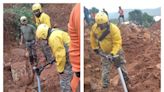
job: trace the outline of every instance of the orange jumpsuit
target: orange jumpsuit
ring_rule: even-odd
[[[74,74],[73,78],[71,82],[72,92],[76,92],[76,91],[79,86],[80,77],[77,77],[75,73],[78,72],[80,72],[80,4],[76,4],[73,9],[70,15],[70,17],[68,25],[68,29],[71,40],[69,51],[70,61],[72,65],[72,70],[74,73]]]

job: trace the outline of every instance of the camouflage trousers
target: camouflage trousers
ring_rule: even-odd
[[[60,82],[61,92],[72,92],[71,87],[71,82],[73,74],[72,71],[72,67],[68,58],[67,57],[66,65],[65,63],[65,68],[63,72],[64,73],[59,74]]]
[[[45,57],[47,62],[50,62],[54,60],[54,59],[50,46],[48,44],[47,40],[41,40],[39,43],[39,44],[41,47],[43,53]]]
[[[34,56],[32,57],[36,58],[36,51],[35,44],[35,40],[31,40],[33,41],[27,42],[27,40],[25,44],[29,54],[29,56]]]
[[[101,57],[102,67],[102,80],[103,86],[108,86],[109,84],[110,76],[109,78],[110,69],[111,65],[115,62],[111,62],[105,58]],[[128,79],[127,72],[124,65],[122,64],[120,67],[122,71],[125,81],[129,80]],[[121,57],[120,62],[125,63],[124,53],[122,49],[118,54],[119,56],[120,59]]]

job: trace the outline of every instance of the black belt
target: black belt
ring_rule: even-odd
[[[34,40],[26,40],[26,42],[32,42]]]

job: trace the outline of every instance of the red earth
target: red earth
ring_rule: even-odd
[[[160,21],[151,26],[150,28],[143,28],[138,26],[134,24],[130,24],[126,25],[125,24],[119,25],[119,27],[121,31],[123,42],[123,48],[125,53],[126,59],[126,66],[130,80],[129,83],[129,92],[160,92],[160,64],[160,51],[161,47],[160,34],[161,28]],[[123,92],[123,89],[121,84],[119,81],[119,77],[116,69],[113,65],[111,68],[110,79],[110,85],[108,89],[103,89],[101,86],[101,67],[100,56],[96,55],[95,54],[91,49],[90,45],[89,34],[90,28],[86,26],[85,31],[85,45],[84,72],[84,82],[85,92]]]
[[[24,46],[19,46],[18,43],[20,42],[18,42],[13,34],[19,30],[17,30],[14,29],[13,22],[16,16],[13,14],[8,13],[4,13],[4,79],[4,92],[37,92],[37,86],[36,75],[32,77],[32,81],[33,82],[26,82],[31,80],[30,80],[26,78],[25,77],[30,76],[28,74],[32,73],[32,69],[29,63],[29,61],[27,57],[25,55],[25,50]],[[51,19],[52,25],[56,24],[58,27],[67,31],[67,25],[69,18],[69,16],[73,7],[76,4],[44,4],[43,6],[43,10],[48,14],[50,15]],[[59,78],[57,73],[55,64],[51,65],[53,66],[47,66],[43,71],[40,76],[41,82],[42,92],[54,92],[54,89],[56,92],[60,92]],[[40,49],[38,47],[37,49],[37,53],[39,61],[39,65],[42,65],[46,63],[45,59]],[[4,8],[10,8],[20,6],[20,4],[6,4],[5,3]],[[23,75],[24,77],[25,78],[21,78]],[[21,66],[21,70],[20,68]]]

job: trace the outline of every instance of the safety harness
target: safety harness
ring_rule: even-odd
[[[110,24],[109,24],[106,29],[98,39],[98,41],[102,41],[110,32]]]

